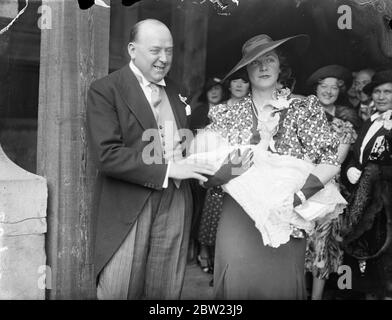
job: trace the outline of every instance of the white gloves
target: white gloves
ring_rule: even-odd
[[[356,184],[361,176],[362,173],[363,172],[358,169],[354,167],[350,167],[347,172],[347,177],[351,184]]]

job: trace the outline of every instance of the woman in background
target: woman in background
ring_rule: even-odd
[[[210,107],[220,103],[226,99],[226,92],[224,87],[221,82],[221,78],[213,77],[207,79],[204,86],[203,90],[193,111],[190,118],[190,129],[194,131],[194,132],[198,129],[202,129],[206,127],[209,123],[208,114]]]
[[[324,219],[316,221],[316,225],[314,230],[307,239],[306,264],[306,270],[312,273],[313,277],[312,292],[311,296],[312,300],[322,300],[325,283],[331,273],[336,273],[343,260],[343,252],[340,247],[339,220],[337,216],[333,217],[329,216],[328,219]],[[339,96],[341,88],[351,81],[351,74],[349,70],[339,65],[328,65],[317,70],[308,78],[307,84],[317,96],[322,106],[333,131],[338,136],[340,143],[338,153],[338,160],[341,165],[344,162],[351,146],[355,142],[357,135],[351,122],[340,119],[337,110],[336,102]],[[335,180],[340,183],[338,175]],[[343,194],[348,194],[342,191]]]
[[[211,106],[221,103],[226,97],[226,91],[220,79],[216,77],[212,77],[207,79],[203,88],[203,90],[191,115],[190,124],[190,129],[196,134],[197,130],[204,129],[209,123],[208,113]],[[209,251],[207,245],[199,240],[199,234],[202,215],[207,190],[199,185],[199,184],[196,180],[191,182],[193,193],[193,211],[191,233],[191,239],[198,244],[198,248],[194,248],[198,251],[197,261],[201,268],[205,272],[211,272],[211,268],[212,264],[209,257]]]
[[[230,106],[235,105],[233,104],[237,103],[245,96],[249,93],[249,89],[250,85],[248,76],[246,70],[242,69],[241,69],[229,77],[228,78],[225,82],[227,89],[230,93],[230,97],[227,101],[226,103]]]
[[[203,271],[206,272],[212,273],[213,271],[214,250],[215,246],[216,232],[222,207],[223,192],[221,186],[215,186],[208,189],[206,195],[199,228],[198,239],[200,246],[200,252],[198,258],[199,263]],[[225,87],[230,93],[230,97],[224,104],[231,106],[239,102],[242,98],[248,94],[250,85],[246,70],[240,70],[229,77],[225,82]]]

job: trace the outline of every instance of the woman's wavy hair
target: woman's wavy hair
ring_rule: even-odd
[[[292,70],[290,66],[289,61],[284,50],[277,48],[275,51],[279,59],[280,67],[281,71],[278,78],[278,82],[283,86],[281,87],[287,87],[291,89],[291,91],[293,91],[295,84],[295,79],[293,76]]]

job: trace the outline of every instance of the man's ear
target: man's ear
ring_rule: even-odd
[[[128,53],[132,60],[135,59],[135,54],[136,56],[135,52],[136,48],[135,49],[135,44],[134,42],[130,42],[129,44],[128,42]]]

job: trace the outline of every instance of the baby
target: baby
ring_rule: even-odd
[[[328,183],[325,188],[309,199],[303,205],[293,208],[293,201],[294,193],[301,189],[309,174],[314,169],[314,165],[310,162],[286,155],[276,154],[273,137],[277,132],[280,114],[272,105],[266,105],[258,116],[258,129],[261,140],[257,145],[251,145],[231,146],[225,138],[218,132],[208,130],[198,133],[193,142],[191,148],[193,154],[190,158],[206,161],[213,164],[217,171],[229,153],[236,149],[243,149],[251,148],[253,152],[253,165],[245,172],[231,180],[226,184],[222,186],[223,190],[231,195],[242,207],[247,214],[254,220],[256,228],[261,232],[264,244],[275,247],[288,242],[294,226],[307,232],[311,232],[314,226],[314,220],[328,216],[335,217],[342,212],[347,203],[340,193],[336,185],[332,183]]]

